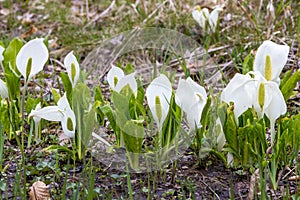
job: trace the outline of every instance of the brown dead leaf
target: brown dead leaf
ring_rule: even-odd
[[[48,188],[44,182],[38,181],[34,183],[33,184],[30,188],[30,190],[29,194],[30,200],[49,200],[50,198],[49,188]]]
[[[32,24],[30,30],[25,33],[21,34],[20,38],[21,37],[23,39],[28,38],[33,34],[34,34],[39,30],[33,25]]]

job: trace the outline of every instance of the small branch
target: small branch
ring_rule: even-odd
[[[103,11],[100,15],[96,15],[91,21],[84,26],[84,28],[88,27],[89,26],[93,23],[101,18],[103,18],[108,12],[109,14],[110,9],[111,11],[114,6],[116,1],[114,0],[113,0],[108,8]]]
[[[245,14],[252,25],[256,30],[258,33],[259,31],[255,23],[252,18],[252,15],[248,13],[248,12],[242,4],[238,1],[237,2],[238,5]]]
[[[213,193],[218,200],[220,200],[220,197],[218,195],[210,186],[200,179],[201,182]]]
[[[150,15],[149,14],[147,18],[143,20],[142,24],[145,25],[148,20],[152,18],[152,17],[165,3],[169,1],[170,0],[166,0],[158,6],[157,7]]]

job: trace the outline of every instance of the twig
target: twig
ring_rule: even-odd
[[[89,19],[89,2],[90,1],[86,0],[86,12],[87,22]]]
[[[101,18],[103,18],[114,6],[116,1],[114,0],[113,0],[108,8],[104,10],[101,14],[96,16],[88,23],[83,27],[85,28],[89,26],[93,23]]]
[[[65,67],[63,63],[56,59],[52,58],[50,58],[51,63],[52,62],[55,62],[57,64],[61,67],[65,69]]]
[[[208,185],[203,181],[200,179],[201,182],[214,194],[218,200],[220,200],[220,198],[216,192]]]
[[[157,7],[150,15],[149,14],[147,18],[143,20],[142,24],[144,25],[151,17],[152,19],[152,17],[165,3],[169,1],[170,0],[166,0],[158,6]]]
[[[238,5],[241,9],[246,15],[252,25],[256,30],[258,33],[259,31],[255,23],[252,18],[252,15],[248,13],[248,12],[244,7],[238,0],[237,3]]]

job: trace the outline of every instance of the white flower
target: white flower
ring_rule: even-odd
[[[268,117],[270,121],[271,133],[271,138],[272,143],[273,143],[275,135],[273,134],[272,133],[276,133],[275,132],[274,128],[276,119],[281,115],[285,114],[287,110],[287,107],[283,96],[279,88],[278,84],[272,81],[268,81],[259,73],[255,73],[255,86],[256,92],[252,94],[254,98],[253,105],[253,106],[259,117],[261,118],[265,115],[264,114]]]
[[[72,84],[73,89],[78,81],[80,72],[79,64],[76,58],[73,53],[73,51],[72,51],[68,53],[64,60],[64,66],[65,66],[70,80]]]
[[[272,81],[269,81],[262,76],[259,72],[254,72],[254,79],[248,74],[245,75],[237,74],[234,77],[223,91],[221,95],[221,100],[227,103],[234,102],[234,112],[237,122],[239,116],[249,108],[254,108],[260,119],[266,114],[270,121],[271,127],[271,140],[273,144],[275,136],[275,132],[274,128],[276,119],[281,115],[285,114],[287,109],[285,101],[283,96],[279,88],[278,84]]]
[[[57,104],[59,105],[55,106],[49,106],[42,108],[41,109],[39,103],[34,111],[33,109],[29,115],[29,119],[32,116],[35,122],[35,123],[39,123],[40,119],[42,118],[49,121],[60,121],[64,132],[68,137],[74,137],[75,133],[76,124],[76,120],[75,115],[70,106],[65,94],[64,95],[64,96],[60,98]]]
[[[289,50],[289,46],[285,45],[279,45],[271,41],[266,41],[262,42],[264,43],[259,47],[255,56],[254,63],[254,70],[255,72],[259,71],[264,76],[267,81],[274,81],[279,84],[280,80],[279,76],[283,68],[287,61],[288,57]]]
[[[197,9],[192,12],[192,14],[193,18],[197,21],[200,27],[206,31],[211,32],[215,32],[219,15],[219,11],[220,13],[223,9],[219,6],[218,6],[210,13],[209,14],[209,10],[206,8],[201,9],[198,5],[197,8]],[[209,27],[205,27],[208,23]]]
[[[0,45],[0,64],[1,66],[3,59],[4,61],[3,51],[4,53],[5,48]]]
[[[199,25],[199,26],[205,30],[206,30],[206,23],[209,17],[209,12],[207,8],[201,9],[198,5],[197,9],[192,12],[192,16],[196,21]]]
[[[8,90],[5,82],[0,79],[0,96],[3,98],[8,98],[9,97],[8,92]]]
[[[107,79],[110,86],[113,91],[119,92],[127,85],[129,85],[133,92],[136,97],[137,95],[137,83],[134,77],[134,75],[136,74],[132,73],[128,75],[124,75],[124,72],[120,68],[113,66],[112,67],[108,73],[107,75]]]
[[[63,114],[63,117],[61,121],[62,126],[62,130],[63,128],[65,134],[69,137],[74,137],[75,133],[76,124],[76,120],[75,115],[69,104],[68,100],[67,99],[65,94],[57,103],[60,110]]]
[[[20,50],[16,58],[16,64],[19,71],[23,76],[26,82],[33,76],[42,70],[49,57],[48,49],[44,43],[42,38],[38,38],[30,41],[23,46]]]
[[[37,116],[33,116],[33,119],[36,125],[36,126],[40,123],[41,119],[41,118]],[[41,103],[38,103],[33,111],[34,112],[39,111],[41,108]],[[32,112],[29,114],[34,114]]]
[[[215,32],[217,26],[217,22],[219,17],[219,13],[223,10],[222,8],[218,6],[219,7],[217,7],[210,13],[209,18],[209,24],[212,32]]]
[[[234,104],[234,112],[236,120],[237,121],[238,121],[238,117],[247,110],[247,109],[252,107],[253,103],[253,95],[252,95],[255,89],[254,88],[254,82],[250,75],[248,74],[244,75],[240,74],[237,73],[222,92],[221,95],[221,100],[227,103],[228,104],[231,102],[235,103]]]
[[[181,107],[182,110],[186,113],[189,126],[193,131],[196,128],[200,128],[201,126],[200,120],[201,118],[202,112],[207,100],[207,95],[205,89],[201,86],[194,82],[190,77],[186,79],[187,80],[181,79],[179,82],[175,97],[176,104]]]
[[[163,130],[162,129],[163,124],[168,114],[170,101],[172,94],[172,89],[171,84],[168,78],[164,75],[160,75],[160,76],[156,78],[151,82],[146,91],[146,96],[148,104],[154,119],[158,127],[159,131]]]

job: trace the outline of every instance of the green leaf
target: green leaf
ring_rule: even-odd
[[[17,77],[14,73],[10,71],[6,71],[5,73],[6,83],[8,89],[9,97],[10,100],[15,100],[19,101],[20,95],[20,77]]]
[[[72,84],[67,74],[62,72],[61,71],[60,76],[61,77],[63,84],[64,88],[66,92],[67,98],[69,102],[72,102]]]
[[[280,84],[280,88],[281,90],[282,86],[286,84],[287,80],[289,80],[290,76],[291,77],[293,70],[291,70],[293,69],[289,70],[286,72],[284,74],[283,78],[281,80]]]
[[[92,99],[89,87],[86,84],[82,83],[78,83],[74,89],[73,98],[73,110],[75,114],[76,118],[77,129],[76,142],[78,154],[79,159],[82,159],[81,155],[85,153],[85,146],[89,144],[88,143],[91,137],[93,129],[94,129],[95,115],[94,108],[92,105]]]
[[[136,170],[140,169],[139,168],[139,153],[141,153],[142,145],[144,137],[144,130],[143,126],[138,124],[131,120],[132,121],[127,121],[125,125],[122,129],[123,134],[124,138],[124,141],[127,153],[126,154],[130,162],[131,167]]]
[[[201,118],[200,122],[201,120],[201,124],[204,128],[206,125],[208,117],[207,115],[211,106],[211,96],[208,96],[206,105],[204,107],[202,113]]]
[[[242,65],[242,74],[245,74],[249,72],[250,71],[252,71],[253,67],[253,60],[254,60],[252,55],[251,53],[246,56]]]
[[[52,91],[51,89],[54,100],[54,101],[57,105],[57,103],[61,97],[61,96],[57,90],[53,88],[52,87]]]
[[[16,73],[20,74],[16,66],[16,58],[18,53],[23,45],[23,42],[18,38],[13,38],[15,39],[11,40],[8,46],[5,50],[3,54],[4,58],[4,65],[8,67],[15,73]]]
[[[34,98],[28,97],[26,101],[25,108],[25,109],[27,113],[30,113],[33,108],[34,110],[36,106],[40,100],[38,98]]]
[[[103,97],[101,87],[99,86],[97,87],[95,87],[94,90],[94,101],[96,102],[97,101],[101,102],[101,105],[104,105],[105,103],[105,101]]]
[[[231,147],[235,152],[239,152],[238,136],[237,127],[234,114],[232,110],[231,110],[229,106],[227,113],[227,117],[224,126],[224,132],[226,139],[227,142],[230,148]]]
[[[127,64],[124,71],[127,73],[125,74],[129,74],[135,72],[134,65],[130,64]]]
[[[300,70],[297,70],[285,83],[285,84],[281,86],[281,90],[283,94],[284,98],[286,101],[293,95],[293,91],[296,86],[297,82],[299,82],[300,80]]]
[[[128,121],[127,121],[125,125],[122,129],[122,131],[124,134],[124,140],[126,149],[128,152],[139,153],[141,152],[142,144],[142,142],[144,138],[144,127],[140,124],[139,124],[132,120]]]
[[[105,105],[100,107],[100,109],[107,118],[110,123],[110,125],[114,131],[115,133],[117,130],[116,120],[114,116],[114,112],[110,105],[108,104]]]

